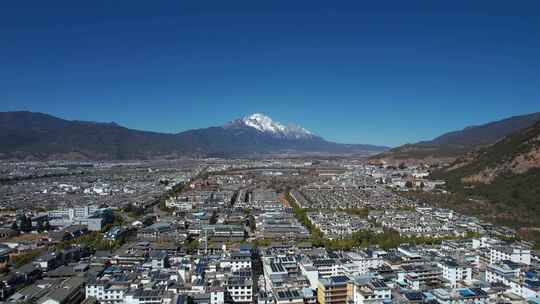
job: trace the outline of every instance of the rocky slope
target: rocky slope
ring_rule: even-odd
[[[540,121],[530,127],[510,135],[489,146],[468,154],[458,159],[449,167],[432,173],[432,178],[443,179],[447,180],[447,187],[451,192],[465,195],[467,197],[472,198],[471,205],[475,198],[488,204],[484,208],[486,214],[490,214],[497,220],[503,221],[521,227],[539,227],[537,220],[540,216]]]
[[[523,174],[532,169],[540,167],[540,121],[533,125],[533,126],[515,133],[502,139],[489,147],[473,152],[469,153],[464,156],[459,158],[448,168],[444,169],[446,173],[460,177],[460,181],[465,184],[478,183],[488,184],[498,177],[504,174],[509,175]]]

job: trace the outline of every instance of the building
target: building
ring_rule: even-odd
[[[369,277],[356,277],[351,281],[352,291],[351,289],[352,297],[352,303],[355,304],[379,304],[386,303],[391,301],[391,290],[389,286],[383,281],[378,279],[374,279],[368,276]]]
[[[138,289],[129,292],[125,298],[124,304],[161,304],[167,298],[164,293],[164,290],[148,290]]]
[[[442,272],[439,268],[432,264],[421,264],[417,265],[401,265],[403,272],[398,272],[398,281],[400,281],[410,288],[414,290],[422,290],[431,289],[440,286],[442,279]]]
[[[227,294],[229,299],[230,299],[235,303],[252,303],[253,299],[253,290],[251,272],[246,272],[246,274],[239,274],[231,276],[226,282]]]
[[[433,289],[432,294],[437,303],[444,304],[465,304],[471,303],[478,304],[487,303],[491,303],[487,293],[479,288],[462,288],[458,289]]]
[[[520,265],[508,260],[497,262],[493,264],[489,264],[486,268],[485,277],[487,283],[493,283],[500,282],[508,286],[513,279],[518,277],[520,272]]]
[[[129,289],[129,279],[124,276],[117,276],[110,279],[104,280],[91,280],[87,283],[86,288],[86,298],[94,297],[99,303],[104,304],[117,304],[124,303],[124,299]]]
[[[323,278],[319,279],[319,285],[317,289],[317,302],[320,304],[347,304],[349,296],[349,285],[350,279],[346,276],[331,276],[327,278]]]
[[[0,240],[3,240],[8,239],[14,236],[18,235],[18,231],[15,230],[10,228],[0,228]]]
[[[52,288],[48,294],[41,298],[36,302],[39,304],[77,304],[81,302],[84,298],[83,288],[85,280],[84,278],[74,277],[67,280],[63,282],[57,288]]]
[[[33,260],[33,264],[39,267],[44,271],[48,271],[54,269],[58,267],[64,263],[64,257],[62,253],[63,252],[45,252]]]
[[[89,216],[95,213],[99,209],[94,204],[89,206],[82,206],[71,208],[67,208],[52,210],[48,211],[48,215],[51,220],[61,220],[59,219],[73,220],[77,218],[84,218]]]
[[[436,265],[442,270],[442,275],[444,280],[448,282],[451,288],[456,288],[459,282],[470,283],[472,280],[472,268],[464,263],[459,263],[453,259],[449,259],[440,262]]]
[[[51,226],[62,227],[73,225],[82,225],[87,226],[88,230],[93,231],[101,231],[104,225],[111,223],[115,219],[111,209],[105,208],[100,209],[95,206],[82,206],[80,207],[59,209],[48,211],[46,215]]]
[[[304,304],[304,297],[302,291],[297,289],[287,289],[285,290],[281,290],[274,292],[274,303],[277,304]]]
[[[498,247],[494,247],[490,248],[490,263],[492,264],[504,260],[509,260],[515,263],[519,263],[529,265],[531,264],[531,250],[527,248],[516,246],[506,247],[500,246]]]
[[[247,268],[251,269],[252,265],[251,259],[251,255],[248,251],[247,253],[241,252],[232,252],[230,258],[231,271],[235,272],[241,269],[245,269]]]

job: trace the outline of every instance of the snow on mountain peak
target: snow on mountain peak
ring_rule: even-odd
[[[245,117],[242,120],[246,125],[254,128],[262,132],[271,132],[273,133],[282,132],[286,127],[277,122],[274,122],[271,118],[260,113],[256,113]]]
[[[311,132],[299,126],[292,124],[284,125],[279,122],[273,120],[269,117],[263,114],[259,113],[255,113],[250,115],[246,116],[241,119],[237,120],[237,122],[245,126],[253,128],[261,132],[271,134],[275,136],[300,139],[301,138],[306,138],[314,136]]]

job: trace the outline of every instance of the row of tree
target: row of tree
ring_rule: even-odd
[[[11,226],[12,229],[18,231],[27,233],[32,231],[35,230],[39,232],[48,231],[51,229],[50,223],[47,221],[37,221],[35,229],[32,225],[32,219],[31,217],[24,214],[17,216],[17,219]]]

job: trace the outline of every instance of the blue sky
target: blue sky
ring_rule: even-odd
[[[221,1],[111,1],[15,1],[0,4],[0,111],[27,110],[45,112],[68,119],[114,121],[131,128],[170,132],[222,124],[232,119],[255,112],[262,112],[279,121],[297,123],[328,139],[340,142],[396,145],[431,138],[444,132],[524,113],[540,111],[540,1],[377,1],[377,5],[356,1]]]

